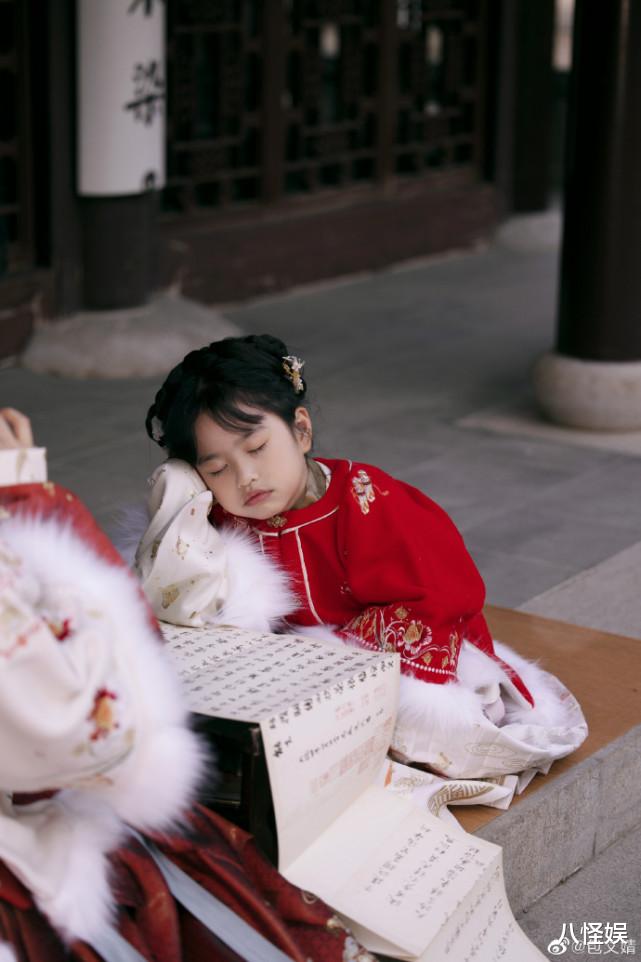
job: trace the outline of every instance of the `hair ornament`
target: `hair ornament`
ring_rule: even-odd
[[[305,364],[304,360],[292,355],[287,355],[282,358],[284,372],[287,379],[291,382],[296,393],[304,391],[305,387],[301,373]]]
[[[151,436],[153,440],[157,443],[161,444],[164,438],[163,424],[155,414],[151,421]]]

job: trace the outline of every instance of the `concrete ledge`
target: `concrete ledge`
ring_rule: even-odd
[[[547,776],[537,776],[506,813],[498,813],[480,806],[455,812],[464,828],[503,847],[506,881],[512,909],[519,914],[621,837],[641,824],[641,683],[641,642],[520,612],[491,608],[487,612],[493,634],[529,658],[536,658],[564,681],[580,701],[591,730],[588,739],[575,754],[555,764]]]
[[[477,831],[478,836],[502,846],[507,887],[513,912],[523,912],[562,881],[584,866],[611,844],[641,824],[641,725],[550,783],[540,785],[536,791]]]
[[[597,755],[600,767],[600,808],[597,814],[597,821],[595,841],[595,854],[598,854],[621,837],[634,829],[641,823],[641,726],[637,726],[624,736],[602,750]]]

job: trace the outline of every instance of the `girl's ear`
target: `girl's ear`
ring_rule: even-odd
[[[312,444],[312,424],[310,415],[307,409],[302,406],[296,409],[294,423],[294,432],[302,451],[306,454],[311,450]]]

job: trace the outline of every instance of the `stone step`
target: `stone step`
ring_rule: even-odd
[[[589,737],[575,754],[554,764],[548,776],[538,775],[505,813],[478,806],[453,811],[465,829],[502,846],[507,888],[514,914],[522,912],[620,838],[641,824],[641,641],[507,609],[489,607],[486,612],[493,635],[559,677],[576,696],[582,707],[589,726]]]

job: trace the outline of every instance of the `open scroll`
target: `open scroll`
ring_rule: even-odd
[[[365,947],[401,959],[491,962],[518,957],[525,962],[544,958],[515,923],[505,893],[500,848],[446,824],[406,799],[386,791],[379,779],[392,735],[398,698],[399,666],[397,653],[372,653],[343,645],[288,635],[263,635],[232,628],[187,628],[162,626],[172,656],[183,679],[192,712],[260,724],[271,786],[278,834],[279,870],[288,880],[320,897],[342,915]]]

